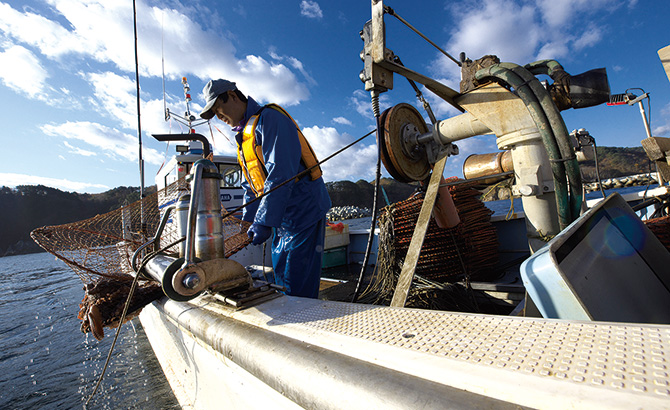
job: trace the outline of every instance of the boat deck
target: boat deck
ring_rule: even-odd
[[[292,402],[304,407],[325,408],[443,408],[446,401],[463,408],[519,406],[535,408],[670,408],[670,326],[568,321],[395,308],[281,296],[273,300],[242,310],[234,310],[206,296],[187,303],[179,303],[164,299],[145,309],[143,324],[149,327],[167,317],[174,329],[193,336],[193,342],[181,340],[185,344],[182,355],[172,356],[185,361],[181,364],[166,364],[196,391],[206,383],[187,370],[194,350],[203,349],[244,369]],[[166,332],[158,327],[150,334],[159,337]],[[188,374],[196,378],[188,382]]]

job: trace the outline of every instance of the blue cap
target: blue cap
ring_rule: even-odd
[[[210,80],[206,85],[203,90],[205,97],[206,104],[200,115],[203,118],[209,120],[215,115],[211,110],[218,96],[229,91],[237,89],[236,84],[230,81],[222,79],[215,80]]]

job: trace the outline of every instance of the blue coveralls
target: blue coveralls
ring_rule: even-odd
[[[286,294],[314,298],[318,297],[325,231],[325,215],[332,205],[322,177],[314,181],[307,175],[296,182],[291,182],[243,209],[243,220],[273,227],[272,258],[276,284],[286,287]],[[289,179],[307,168],[301,163],[301,148],[295,124],[286,116],[274,109],[268,108],[262,111],[255,131],[257,144],[261,146],[266,169],[268,173],[263,192],[268,192],[276,186]],[[247,110],[236,137],[238,149],[241,149],[242,131],[249,118],[263,108],[248,96]],[[245,179],[241,184],[245,190],[245,204],[256,198],[255,194]]]

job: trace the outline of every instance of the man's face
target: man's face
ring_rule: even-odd
[[[233,91],[227,91],[227,98],[226,102],[222,102],[226,99],[223,94],[218,97],[215,103],[212,107],[212,111],[217,118],[232,127],[238,126],[243,119],[246,109],[246,103],[242,102]]]

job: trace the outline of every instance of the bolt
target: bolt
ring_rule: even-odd
[[[184,287],[188,288],[189,289],[193,289],[197,287],[200,282],[200,277],[195,273],[190,273],[185,275],[182,283],[183,283]]]

